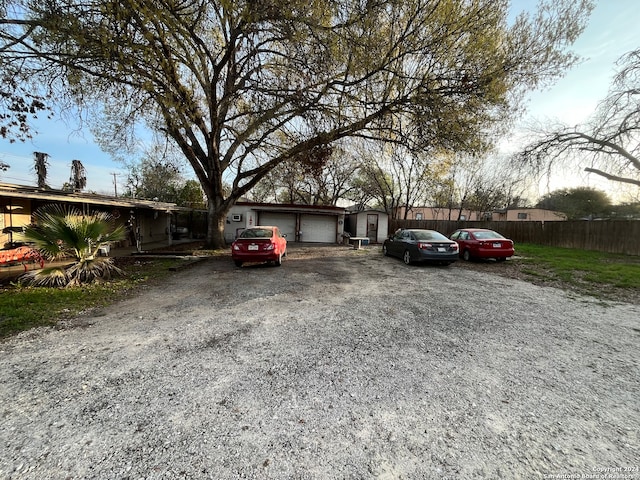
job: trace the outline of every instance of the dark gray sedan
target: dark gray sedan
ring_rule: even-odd
[[[459,255],[459,249],[458,244],[437,231],[417,229],[401,229],[383,242],[383,253],[387,256],[395,256],[403,259],[404,263],[408,265],[417,262],[431,262],[448,265],[456,261]]]

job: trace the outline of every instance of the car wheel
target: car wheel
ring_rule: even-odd
[[[235,260],[234,262],[236,266],[237,267],[241,267],[243,264],[243,262],[238,260]]]
[[[471,256],[469,250],[465,250],[463,253],[463,258],[465,261],[469,261],[471,260]]]
[[[388,249],[387,251],[387,246],[385,245],[383,245],[382,250],[384,256],[389,256]]]
[[[410,250],[405,250],[404,254],[403,255],[403,261],[406,265],[410,265],[411,263],[411,255],[409,251]]]

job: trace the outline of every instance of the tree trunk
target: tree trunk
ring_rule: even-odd
[[[209,201],[208,213],[207,240],[206,238],[207,247],[213,249],[223,249],[227,247],[224,235],[224,230],[228,212],[230,207],[224,203],[220,203],[213,201]]]

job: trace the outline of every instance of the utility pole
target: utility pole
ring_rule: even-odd
[[[120,174],[113,172],[110,174],[113,175],[114,192],[114,196],[116,197],[118,196],[117,191],[117,176],[121,175]]]

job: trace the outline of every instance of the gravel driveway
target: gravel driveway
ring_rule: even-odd
[[[230,259],[213,258],[176,273],[162,283],[106,309],[64,322],[62,328],[33,330],[0,343],[0,479],[420,479],[639,478],[640,393],[640,306],[606,303],[455,265],[406,267],[400,260],[382,257],[378,249],[355,251],[344,247],[294,248],[282,267],[234,267]]]

